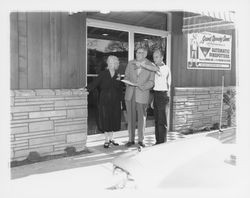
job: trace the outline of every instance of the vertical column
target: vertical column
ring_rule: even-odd
[[[134,32],[130,31],[129,34],[129,61],[134,59]]]
[[[18,89],[19,87],[19,75],[18,70],[19,72],[18,66],[19,68],[19,61],[18,63],[19,58],[18,56],[19,50],[18,52],[19,47],[18,32],[18,14],[17,12],[14,12],[10,13],[10,49],[11,53],[10,54],[11,57],[10,62],[11,63],[10,66],[11,75],[10,76],[11,80],[11,84],[10,85],[11,89]]]
[[[173,126],[173,114],[174,116],[173,107],[173,98],[175,94],[174,88],[177,86],[178,79],[177,78],[178,70],[180,66],[179,63],[179,58],[180,60],[179,53],[182,49],[183,51],[183,43],[179,43],[181,42],[179,39],[181,33],[182,35],[183,16],[183,12],[172,12],[167,14],[167,30],[171,33],[168,37],[167,42],[169,53],[167,55],[168,61],[167,59],[167,64],[170,64],[172,79],[171,85],[170,102],[170,115],[168,119],[169,126],[169,130],[172,130]]]

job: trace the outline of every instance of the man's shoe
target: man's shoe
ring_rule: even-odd
[[[109,142],[105,142],[104,144],[104,148],[109,148],[110,147],[110,143]]]
[[[126,143],[125,146],[129,147],[135,144],[135,142],[134,141],[130,141]]]
[[[110,140],[109,143],[115,145],[113,146],[118,146],[120,145],[113,140]]]
[[[138,143],[141,147],[145,147],[145,144],[142,142],[138,142]]]

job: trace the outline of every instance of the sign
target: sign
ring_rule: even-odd
[[[232,36],[230,35],[216,33],[208,32],[203,32],[199,33],[192,33],[188,34],[188,45],[187,68],[190,69],[222,69],[226,70],[231,69],[231,50]]]

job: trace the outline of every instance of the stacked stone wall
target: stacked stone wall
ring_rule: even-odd
[[[41,89],[34,90],[11,90],[11,160],[21,160],[26,158],[30,152],[34,151],[38,152],[41,156],[46,155],[50,155],[63,153],[65,148],[69,146],[74,146],[77,150],[81,150],[85,149],[87,136],[87,93],[79,89],[69,89],[61,90]]]
[[[186,132],[190,129],[197,129],[203,127],[211,127],[215,124],[220,122],[221,102],[221,87],[206,87],[202,88],[175,88],[175,94],[173,98],[173,131]],[[223,103],[222,125],[227,125],[227,114],[226,109],[229,107]],[[235,90],[235,87],[227,87],[223,89],[225,94],[227,90],[231,89]],[[235,117],[232,118],[235,120]],[[232,122],[235,123],[235,121]]]

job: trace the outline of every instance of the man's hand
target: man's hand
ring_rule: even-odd
[[[156,73],[159,77],[160,76],[162,75],[160,71],[158,71],[160,70],[156,71]]]
[[[161,75],[160,70],[159,66],[158,68],[154,63],[153,65],[155,66],[152,66],[146,65],[146,61],[142,61],[144,62],[140,63],[140,66],[148,70],[156,72],[156,74],[160,76]]]
[[[140,66],[146,69],[152,70],[148,67],[151,67],[146,65],[146,61],[144,61],[140,63]],[[155,69],[159,70],[156,66]]]

